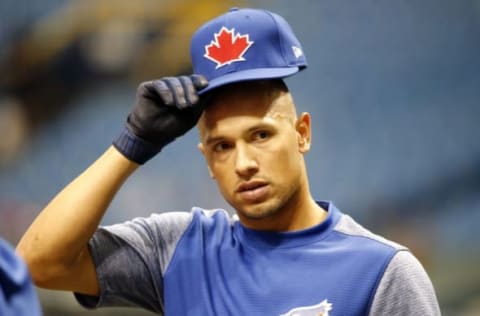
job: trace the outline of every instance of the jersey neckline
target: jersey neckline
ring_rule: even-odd
[[[316,201],[318,205],[327,211],[327,216],[324,221],[316,225],[306,229],[288,232],[271,232],[255,230],[244,226],[238,221],[235,222],[234,227],[234,232],[242,243],[243,242],[254,247],[269,248],[289,248],[296,247],[316,242],[326,237],[336,224],[340,218],[341,212],[337,209],[333,203],[326,201]]]

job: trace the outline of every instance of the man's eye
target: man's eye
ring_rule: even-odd
[[[269,138],[271,134],[267,131],[257,131],[254,135],[254,139],[257,140],[263,140]]]
[[[217,143],[213,148],[214,152],[222,152],[227,150],[231,147],[228,143],[220,142],[222,143]]]

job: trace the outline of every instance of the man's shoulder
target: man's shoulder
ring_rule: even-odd
[[[408,250],[407,247],[386,238],[369,230],[354,220],[353,218],[346,214],[341,214],[339,219],[334,228],[334,231],[343,235],[349,237],[350,240],[356,240],[358,244],[365,245],[365,248],[371,248],[373,244],[376,248],[383,249],[388,252],[395,253],[404,250]]]

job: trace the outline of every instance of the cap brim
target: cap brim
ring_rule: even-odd
[[[282,78],[287,77],[296,73],[301,69],[298,67],[287,67],[283,68],[259,68],[235,72],[223,75],[217,78],[210,80],[208,86],[198,92],[199,95],[201,95],[216,88],[232,83],[244,81],[267,79]]]

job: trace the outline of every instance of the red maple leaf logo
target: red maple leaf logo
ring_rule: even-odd
[[[216,69],[229,64],[233,62],[245,60],[243,56],[248,49],[254,42],[249,40],[249,34],[243,35],[239,33],[235,34],[234,28],[230,29],[230,30],[223,26],[220,31],[214,34],[215,40],[208,45],[205,46],[205,54],[203,56],[217,64]]]

